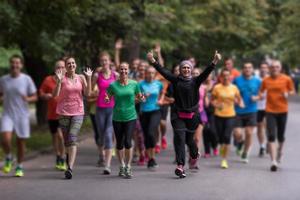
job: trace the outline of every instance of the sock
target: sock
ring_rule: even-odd
[[[264,149],[265,149],[265,144],[261,144],[260,147]]]

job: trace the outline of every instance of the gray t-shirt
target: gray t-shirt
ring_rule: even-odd
[[[22,73],[17,77],[13,78],[10,74],[2,76],[0,79],[0,91],[3,95],[3,111],[2,115],[8,115],[14,119],[16,119],[22,117],[29,116],[29,111],[27,102],[23,100],[22,96],[27,95],[25,96],[30,96],[37,92],[36,86],[30,76]]]

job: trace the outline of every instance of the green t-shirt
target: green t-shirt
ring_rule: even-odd
[[[137,82],[133,80],[129,80],[127,85],[121,85],[119,81],[116,81],[110,84],[109,88],[107,89],[107,93],[112,96],[114,96],[115,103],[113,111],[113,120],[115,121],[119,121],[124,122],[136,119],[137,117],[135,106],[135,96],[140,93],[140,89]]]

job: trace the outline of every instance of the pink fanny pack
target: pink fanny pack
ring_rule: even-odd
[[[189,113],[183,112],[178,112],[178,114],[179,118],[186,119],[192,119],[195,113],[193,112]]]

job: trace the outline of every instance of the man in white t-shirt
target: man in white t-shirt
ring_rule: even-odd
[[[259,156],[262,157],[264,156],[265,152],[265,112],[266,104],[266,100],[264,97],[264,99],[257,101],[257,106],[258,110],[257,115],[257,132],[258,140],[260,145]],[[269,65],[266,63],[264,62],[260,64],[259,73],[259,77],[262,81],[266,76],[267,78],[269,71]],[[267,94],[263,95],[266,96],[266,95]]]
[[[3,168],[3,173],[10,173],[12,166],[12,155],[11,151],[12,147],[12,133],[14,132],[17,137],[17,164],[15,176],[20,177],[24,176],[24,172],[22,162],[24,158],[25,150],[25,140],[30,137],[30,115],[28,105],[30,103],[37,101],[37,90],[31,78],[27,75],[22,73],[21,71],[23,67],[23,58],[17,55],[15,55],[10,58],[10,73],[1,77],[0,80],[0,93],[1,99],[3,103],[3,110],[2,114],[0,132],[1,132],[3,149],[6,156],[5,161]]]

